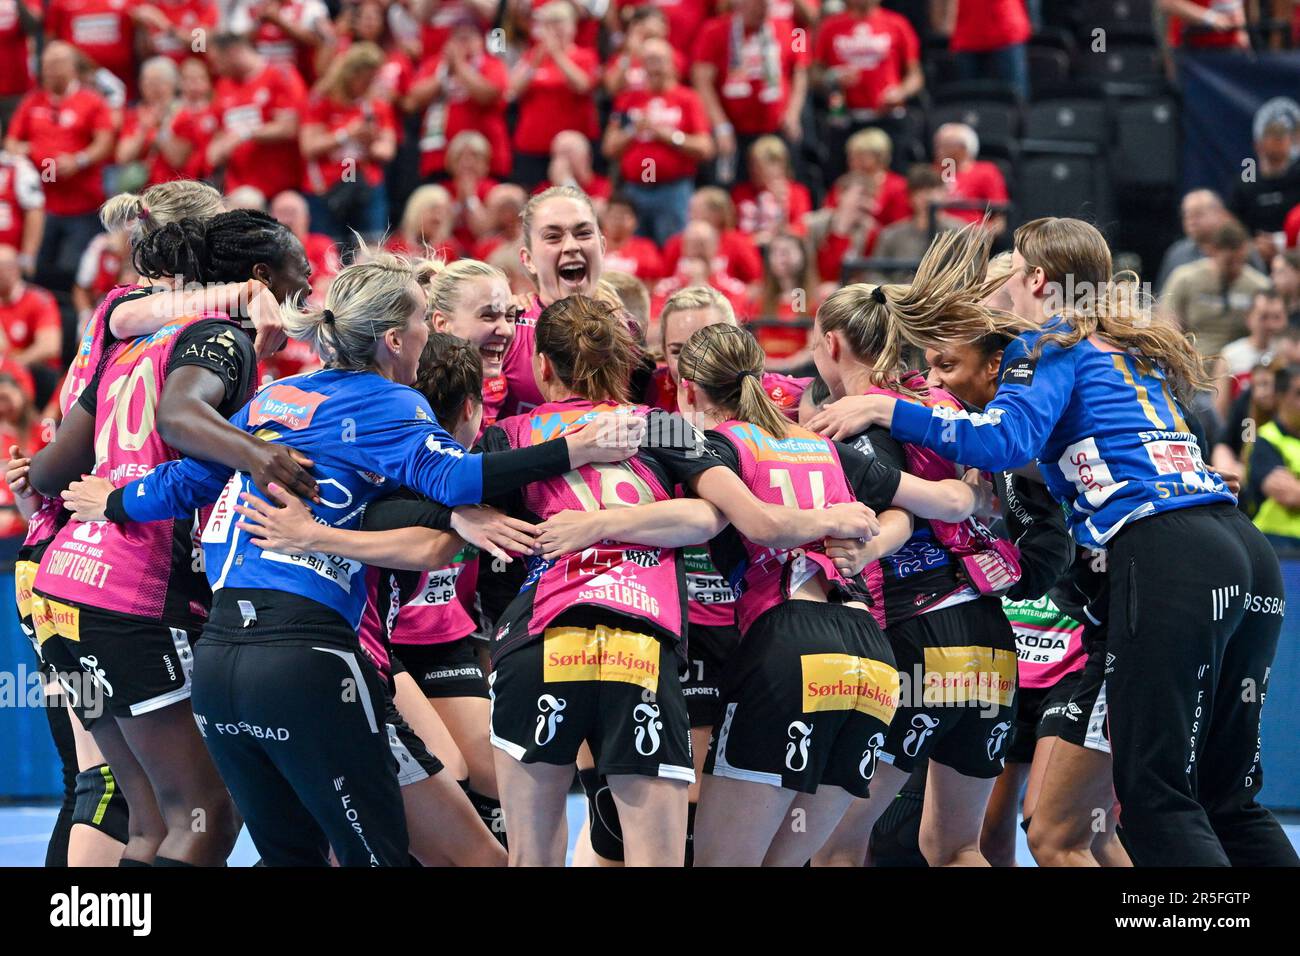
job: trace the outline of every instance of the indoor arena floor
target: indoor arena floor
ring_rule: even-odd
[[[26,806],[25,805],[0,806],[0,866],[40,866],[43,862],[48,835],[56,815],[55,807],[48,805]],[[586,798],[571,794],[568,799],[568,815],[570,831],[569,855],[571,859],[574,841],[586,812]],[[241,836],[230,861],[231,866],[252,866],[258,856],[246,830]],[[1288,814],[1281,817],[1291,842],[1300,850],[1300,814]],[[1020,866],[1034,866],[1023,833],[1018,833],[1017,859]]]

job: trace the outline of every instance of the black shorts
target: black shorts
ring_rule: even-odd
[[[437,644],[392,644],[390,649],[394,657],[399,659],[426,697],[433,698],[476,697],[488,699],[487,681],[480,665],[475,641],[469,636],[458,640]]]
[[[927,757],[970,777],[989,778],[1000,775],[1011,730],[1017,674],[1017,655],[1014,634],[997,598],[983,597],[954,606],[922,614],[888,628],[888,636],[896,657],[902,685],[900,702],[879,758],[909,774]]]
[[[407,724],[397,709],[390,694],[385,701],[384,718],[389,746],[396,764],[396,771],[399,785],[403,787],[420,782],[439,773],[445,767],[439,759],[429,751],[425,743]]]
[[[548,628],[542,636],[500,658],[490,678],[491,743],[523,763],[574,764],[582,742],[589,743],[600,775],[637,774],[694,782],[687,709],[680,685],[680,660],[671,644],[656,637],[629,629],[638,626],[629,620],[624,630],[607,623],[590,627],[566,626]]]
[[[194,645],[199,631],[121,615],[35,594],[32,604],[32,615],[42,659],[54,669],[74,711],[88,730],[103,713],[122,718],[138,717],[190,698]]]
[[[1015,719],[1011,740],[1006,756],[1006,763],[1028,764],[1032,762],[1037,741],[1049,737],[1061,737],[1071,702],[1081,672],[1077,670],[1064,675],[1052,686],[1041,688],[1019,688],[1016,696]]]
[[[1098,627],[1086,623],[1083,635],[1084,648],[1087,653],[1085,665],[1078,673],[1078,678],[1069,701],[1069,706],[1058,735],[1063,740],[1075,745],[1107,754],[1111,754],[1105,682],[1108,652],[1104,626]]]
[[[740,642],[739,630],[733,626],[689,625],[687,648],[688,661],[684,668],[681,680],[690,719],[690,727],[711,727],[716,724],[720,708],[720,690],[725,664]]]
[[[864,798],[898,698],[898,676],[888,643],[868,613],[851,607],[791,599],[763,613],[750,628],[731,658],[723,681],[719,722],[714,734],[705,768],[706,773],[813,794],[821,784],[839,787]]]

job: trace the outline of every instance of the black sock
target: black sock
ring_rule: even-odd
[[[504,818],[501,809],[501,804],[499,800],[477,792],[465,785],[464,790],[474,808],[486,826],[503,847],[507,847],[507,837]]]
[[[126,868],[130,867],[147,868],[152,867],[154,864],[126,858],[121,858],[118,863],[119,868]]]
[[[153,866],[158,867],[178,867],[193,868],[195,864],[192,864],[158,855],[155,859]]]

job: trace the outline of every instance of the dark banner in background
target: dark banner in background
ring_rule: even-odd
[[[1300,101],[1300,51],[1243,55],[1224,53],[1183,54],[1179,61],[1179,72],[1183,95],[1183,162],[1184,192],[1195,188],[1211,188],[1226,197],[1243,172],[1242,160],[1253,157],[1252,125],[1255,112],[1269,99],[1283,95]]]

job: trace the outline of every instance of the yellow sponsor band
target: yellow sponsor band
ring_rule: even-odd
[[[28,561],[15,562],[15,570],[14,568],[16,601],[22,618],[28,617],[32,614],[33,585],[39,567],[37,563]]]
[[[659,691],[660,642],[652,636],[602,626],[593,628],[563,627],[546,629],[544,636],[543,657],[543,680],[547,683],[582,681],[608,681],[628,683],[653,692]]]
[[[975,646],[929,647],[924,649],[924,680],[923,703],[928,704],[956,704],[976,702],[999,706],[1010,706],[1016,689],[1017,656],[1015,651]]]
[[[887,723],[892,719],[899,697],[900,682],[897,670],[884,662],[852,655],[832,654],[801,655],[803,707],[804,713],[839,710],[856,710]]]
[[[78,607],[33,594],[31,613],[37,636],[38,644],[42,644],[52,636],[60,636],[67,640],[79,642],[79,611]]]

